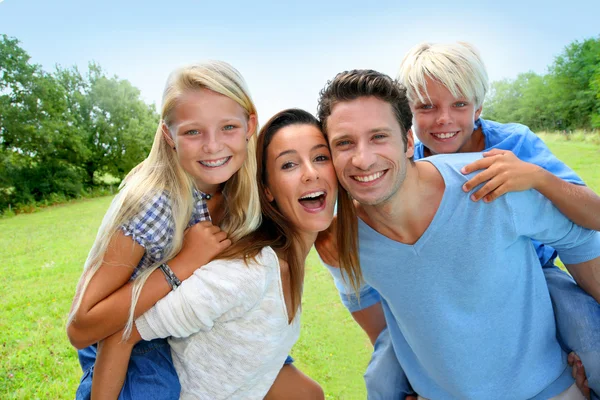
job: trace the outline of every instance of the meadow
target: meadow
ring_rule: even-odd
[[[103,215],[112,197],[103,197],[47,208],[32,214],[24,214],[0,220],[0,329],[0,399],[68,399],[73,398],[81,374],[75,351],[70,345],[65,334],[65,323],[77,281]],[[329,399],[362,399],[366,398],[362,376],[370,357],[371,345],[340,302],[331,278],[314,253],[309,256],[304,294],[301,338],[292,351],[298,367],[322,384]],[[587,137],[566,139],[561,135],[547,134],[542,136],[554,153],[576,171],[596,192],[600,194],[600,141]]]

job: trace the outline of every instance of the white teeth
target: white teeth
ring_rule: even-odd
[[[210,167],[218,167],[223,165],[228,161],[230,157],[225,157],[217,160],[207,161],[200,161],[201,164]]]
[[[320,197],[318,196],[325,195],[325,192],[323,191],[318,191],[306,195],[300,198],[300,200],[306,199]]]
[[[354,176],[353,178],[358,181],[361,182],[370,182],[380,177],[385,173],[382,171],[366,176]]]
[[[433,133],[434,136],[438,138],[445,139],[450,138],[455,136],[458,132],[450,132],[446,133]]]

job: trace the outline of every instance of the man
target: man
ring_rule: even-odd
[[[482,155],[433,157],[426,162],[413,163],[414,142],[408,130],[412,118],[405,91],[388,77],[373,71],[351,71],[337,76],[321,93],[319,115],[328,138],[340,182],[357,203],[360,268],[349,251],[340,252],[340,266],[357,289],[362,278],[382,296],[382,307],[397,357],[413,387],[420,395],[430,398],[550,398],[561,395],[565,398],[581,398],[566,366],[566,356],[558,344],[550,299],[538,258],[530,239],[550,242],[557,250],[580,285],[600,300],[600,274],[600,234],[575,226],[538,193],[532,190],[508,194],[490,204],[470,201],[461,188],[468,179],[459,170]],[[342,195],[339,206],[338,227],[340,246],[355,234],[351,215],[354,209]]]

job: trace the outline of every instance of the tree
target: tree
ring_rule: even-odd
[[[148,105],[140,99],[140,91],[125,80],[120,80],[116,77],[108,78],[98,65],[91,63],[87,77],[83,77],[76,68],[70,69],[59,69],[57,73],[70,101],[69,107],[75,116],[82,139],[87,149],[86,157],[81,167],[86,171],[87,183],[91,185],[98,174],[108,173],[120,179],[147,155],[150,149],[159,117],[154,110],[154,106]]]

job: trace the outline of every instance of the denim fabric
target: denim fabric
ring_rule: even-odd
[[[404,400],[407,395],[414,394],[406,376],[400,366],[393,348],[391,337],[386,326],[379,336],[374,345],[374,349],[371,360],[364,375],[365,382],[368,400]]]
[[[556,321],[558,339],[566,352],[574,351],[581,359],[586,371],[589,386],[594,392],[592,399],[598,400],[600,393],[600,305],[596,300],[581,289],[569,275],[555,266],[551,261],[543,268],[553,305]]]
[[[151,341],[142,341],[134,346],[128,368],[127,375],[123,388],[119,396],[119,400],[160,400],[179,399],[181,389],[178,377],[172,362],[170,348],[166,339],[156,339]],[[80,384],[76,393],[76,400],[89,400],[91,396],[91,391],[93,372],[96,356],[96,344],[78,352],[80,362],[83,372]]]
[[[284,360],[284,365],[289,365],[293,364],[295,360],[290,356],[288,355],[285,361]]]

